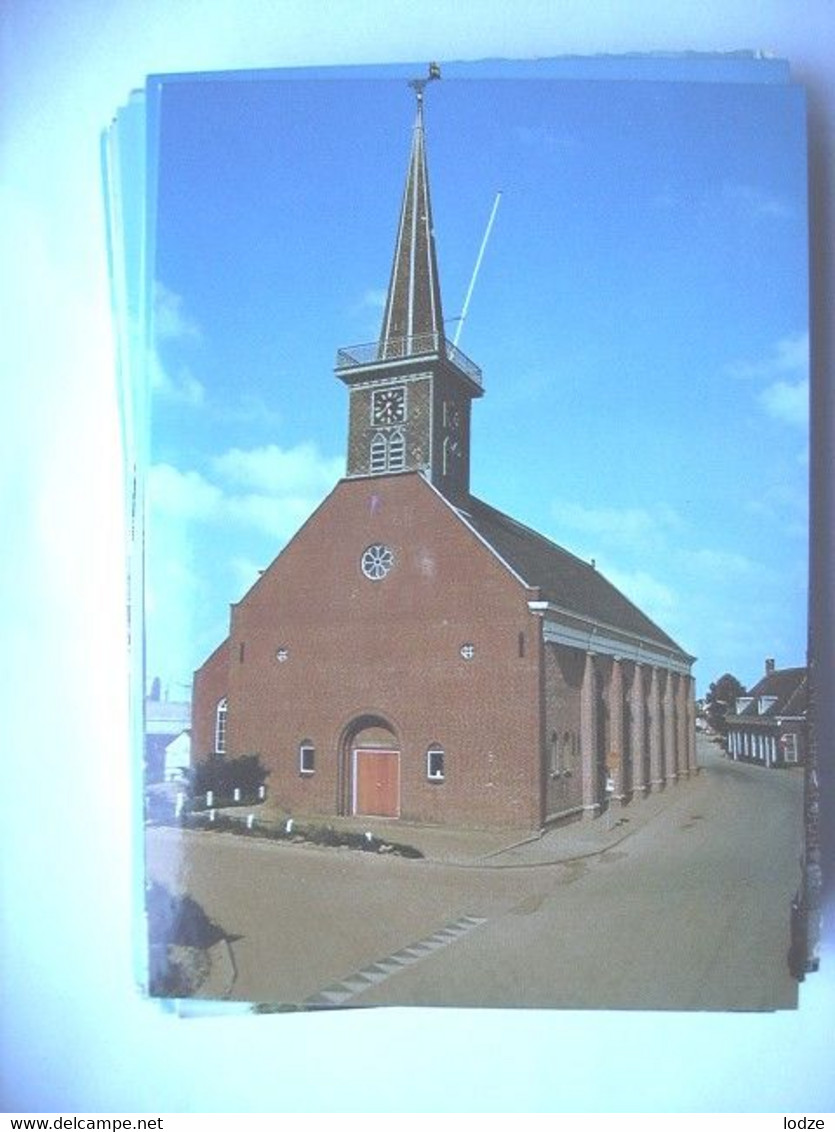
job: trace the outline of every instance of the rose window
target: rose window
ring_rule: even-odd
[[[394,565],[394,555],[390,548],[382,544],[375,544],[367,548],[363,553],[361,559],[361,568],[364,575],[371,580],[380,580],[388,574]]]

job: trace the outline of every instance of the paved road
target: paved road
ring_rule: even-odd
[[[245,841],[228,835],[183,834],[173,830],[152,830],[148,839],[149,873],[191,893],[229,934],[238,976],[231,997],[258,1001],[340,1003],[698,1009],[768,1009],[796,1006],[796,985],[786,970],[789,904],[799,880],[801,841],[801,775],[728,762],[707,750],[701,757],[705,767],[700,776],[669,791],[669,800],[651,821],[605,852],[576,861],[544,863],[543,841],[536,846],[537,863],[526,862],[524,851],[493,858],[492,867],[463,867],[333,850]],[[558,857],[560,831],[551,836]]]

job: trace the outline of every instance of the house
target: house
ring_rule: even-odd
[[[268,769],[270,792],[289,812],[322,815],[369,815],[462,826],[539,828],[547,822],[601,814],[612,797],[625,801],[671,785],[696,768],[692,657],[588,563],[475,497],[470,490],[470,426],[472,406],[484,393],[481,369],[446,339],[432,220],[423,118],[425,81],[420,80],[407,176],[381,333],[375,342],[338,351],[335,374],[348,388],[347,473],[231,612],[229,634],[194,674],[193,749],[196,757],[257,754]]]
[[[776,669],[774,659],[767,659],[765,663],[765,676],[745,695],[737,698],[733,711],[726,715],[727,732],[726,743],[728,754],[734,760],[753,762],[769,768],[797,765],[805,760],[807,738],[808,676],[806,667]]]
[[[167,781],[185,777],[191,763],[191,704],[187,701],[173,701],[161,697],[160,681],[154,678],[150,695],[146,697],[144,706],[145,762],[146,781],[151,782]]]

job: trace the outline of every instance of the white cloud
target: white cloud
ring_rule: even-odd
[[[148,475],[147,488],[151,509],[158,514],[180,519],[206,521],[220,517],[224,507],[224,498],[221,489],[210,483],[197,471],[182,471],[168,464],[158,464],[151,467]]]
[[[365,308],[370,308],[381,311],[385,308],[387,297],[387,290],[380,288],[370,288],[365,291],[360,301],[360,307]]]
[[[241,596],[249,590],[269,563],[265,562],[259,564],[250,559],[241,556],[232,558],[229,564],[229,569],[233,579],[233,589],[235,593]]]
[[[242,528],[257,531],[282,542],[291,536],[341,475],[342,461],[322,457],[313,445],[304,444],[286,451],[274,446],[250,450],[232,449],[212,462],[209,477],[195,470],[182,471],[167,463],[152,466],[148,479],[148,490],[152,511],[159,516],[194,522],[223,524],[231,522]]]
[[[792,426],[807,427],[808,420],[809,380],[809,336],[807,331],[778,339],[768,352],[760,357],[736,360],[725,367],[730,377],[742,379],[750,379],[769,383],[759,392],[757,400],[769,416]]]
[[[774,379],[788,376],[799,380],[808,377],[809,355],[809,333],[805,331],[793,335],[784,337],[776,341],[767,353],[760,357],[751,359],[739,359],[726,366],[726,372],[733,377],[743,379]]]
[[[342,468],[342,460],[323,458],[314,444],[306,443],[285,451],[275,444],[248,450],[234,448],[213,460],[212,467],[216,474],[229,483],[263,492],[286,494],[300,492],[306,494],[329,489],[340,476]]]
[[[683,565],[702,578],[719,581],[734,577],[742,577],[750,575],[755,569],[754,563],[744,555],[728,551],[703,548],[696,550],[681,550],[680,555]]]
[[[231,496],[225,500],[224,515],[243,527],[259,531],[282,543],[291,537],[309,515],[319,501],[319,496],[273,496],[250,493],[242,496]]]
[[[263,428],[278,429],[283,422],[281,414],[266,404],[262,397],[254,394],[243,393],[237,402],[215,407],[214,415],[227,424],[253,424]]]
[[[673,590],[667,585],[659,581],[644,570],[624,571],[613,568],[605,568],[603,572],[605,577],[636,605],[654,620],[659,622],[677,606],[677,599]]]
[[[648,540],[656,540],[668,531],[680,528],[682,521],[673,509],[662,505],[651,512],[642,508],[588,508],[570,501],[557,501],[552,506],[552,514],[560,524],[581,532],[595,535],[610,543],[646,545]]]
[[[157,341],[172,340],[181,341],[185,339],[197,340],[201,339],[201,330],[196,321],[189,317],[185,310],[183,297],[173,291],[160,281],[154,283],[154,335]]]
[[[150,350],[148,358],[148,373],[151,390],[157,395],[171,402],[196,406],[202,405],[205,400],[205,389],[187,365],[180,365],[174,374],[163,364],[156,350]]]
[[[789,425],[806,427],[809,419],[809,390],[808,379],[794,383],[781,380],[772,384],[761,393],[759,399],[768,414],[772,417]]]
[[[161,359],[159,343],[178,344],[201,341],[202,334],[199,326],[185,311],[183,297],[170,290],[161,280],[154,283],[153,344],[149,350],[147,363],[149,384],[154,393],[168,401],[184,405],[199,406],[205,402],[205,389],[187,364],[180,362],[173,368]]]
[[[548,126],[538,125],[534,126],[517,126],[514,130],[515,137],[522,147],[548,153],[559,153],[571,151],[577,149],[577,138],[573,135],[563,131],[557,131]]]
[[[724,200],[734,206],[749,218],[755,221],[786,218],[793,215],[793,209],[784,201],[758,186],[749,184],[728,183],[723,186],[722,195]]]

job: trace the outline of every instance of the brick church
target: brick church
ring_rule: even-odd
[[[564,818],[599,815],[613,796],[625,801],[671,784],[696,769],[692,658],[590,565],[470,494],[470,410],[483,393],[481,369],[446,339],[429,199],[422,80],[415,82],[417,112],[383,323],[377,342],[338,351],[335,374],[348,388],[347,473],[242,599],[231,607],[229,635],[194,674],[193,752],[198,757],[257,754],[269,772],[269,792],[288,812],[307,815],[370,815],[439,824],[536,828]]]

